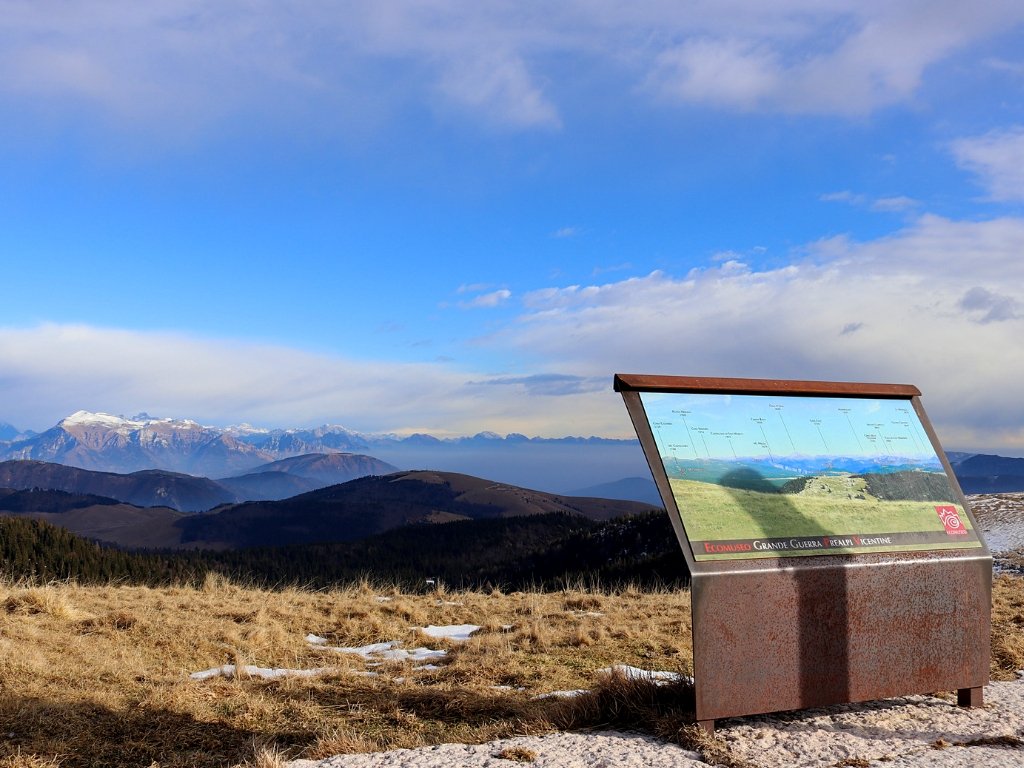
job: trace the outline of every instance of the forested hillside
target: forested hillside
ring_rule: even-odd
[[[39,520],[17,517],[0,517],[0,576],[13,580],[28,579],[43,582],[51,580],[72,579],[82,583],[102,583],[114,580],[134,584],[174,583],[183,581],[193,574],[192,565],[172,556],[134,554],[103,546],[79,537],[63,529]]]
[[[607,585],[630,583],[647,584],[686,583],[686,567],[669,523],[663,511],[601,523],[562,513],[522,517],[408,526],[356,542],[270,547],[221,552],[198,551],[130,553],[89,542],[46,523],[19,518],[0,518],[0,573],[9,578],[59,579],[71,578],[87,584],[114,579],[137,584],[181,583],[201,579],[209,572],[217,572],[244,582],[269,586],[295,584],[321,588],[366,577],[419,589],[429,579],[439,579],[452,586],[496,585],[513,588],[557,588],[569,581],[597,582]]]

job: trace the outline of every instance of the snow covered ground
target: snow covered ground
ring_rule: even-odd
[[[836,766],[883,768],[1020,768],[1024,763],[1024,681],[993,683],[985,688],[986,707],[966,710],[945,699],[917,696],[778,715],[737,719],[721,723],[718,731],[735,755],[758,767],[830,768]],[[538,768],[694,768],[705,765],[696,753],[646,735],[611,732],[565,733],[504,739],[480,745],[454,744],[379,753],[335,756],[321,761],[295,760],[287,768],[505,768],[515,763],[501,754],[533,756],[529,764]]]
[[[331,646],[328,639],[309,633],[305,639],[311,647],[336,653],[357,655],[366,660],[368,666],[376,666],[385,661],[429,662],[415,666],[412,670],[432,671],[440,668],[431,662],[445,659],[448,651],[422,647],[406,649],[401,641],[387,641],[356,647]],[[220,676],[228,677],[243,676],[276,679],[287,677],[307,677],[340,671],[335,667],[321,667],[310,669],[265,668],[248,665],[238,670],[235,665],[229,664],[191,673],[190,678],[194,680],[204,680]],[[455,642],[464,642],[476,631],[481,628],[477,625],[464,624],[448,626],[429,626],[415,629],[430,637],[449,640]],[[376,677],[378,672],[346,670],[346,673]]]

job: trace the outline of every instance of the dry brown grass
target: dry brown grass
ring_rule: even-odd
[[[327,592],[253,590],[211,576],[193,588],[0,584],[0,768],[68,768],[72,766],[243,766],[275,768],[288,759],[451,742],[479,743],[496,738],[573,728],[614,726],[639,728],[701,751],[710,762],[739,766],[721,743],[693,727],[692,688],[686,685],[659,686],[618,677],[598,678],[596,671],[618,663],[691,673],[689,593],[682,591],[648,592],[632,589],[609,594],[575,589],[557,593],[447,592],[411,595],[367,583]],[[993,678],[1008,679],[1024,665],[1024,580],[1000,576],[993,587]],[[369,668],[363,658],[312,647],[304,640],[308,632],[327,638],[333,646],[355,646],[390,640],[450,651],[437,670],[416,670],[411,662],[388,662]],[[331,667],[333,671],[320,677],[267,680],[252,676],[191,680],[188,673],[227,664],[296,669]],[[484,627],[465,643],[427,638],[414,627],[470,623]],[[592,693],[572,699],[532,698],[539,693],[583,688]],[[379,671],[376,679],[356,673]]]
[[[1011,680],[1016,678],[1015,672],[1024,668],[1024,582],[1021,578],[1002,575],[995,578],[993,582],[992,625],[992,677],[997,680]]]
[[[535,751],[522,747],[514,746],[516,747],[506,747],[493,756],[516,762],[533,762],[538,757]]]
[[[558,700],[533,700],[531,696],[553,690],[591,687],[597,670],[617,662],[688,672],[691,657],[674,621],[688,609],[688,593],[670,592],[618,599],[613,595],[435,591],[422,596],[364,583],[330,592],[249,590],[216,575],[191,588],[0,584],[0,734],[0,766],[14,768],[45,766],[273,766],[296,756],[323,757],[337,753],[458,741],[479,742],[499,737],[549,731]],[[416,670],[411,662],[389,662],[370,668],[362,658],[312,647],[304,640],[308,632],[323,636],[336,646],[355,646],[390,640],[450,651],[438,670]],[[226,664],[293,669],[334,668],[321,677],[267,680],[252,676],[191,681],[189,673]],[[465,643],[428,638],[414,627],[472,623],[484,627]],[[660,635],[669,652],[651,657],[649,645],[623,629],[641,625]],[[381,674],[378,679],[357,675],[370,669]]]

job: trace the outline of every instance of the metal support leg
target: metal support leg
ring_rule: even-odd
[[[708,720],[698,720],[696,723],[698,727],[699,727],[709,734],[713,735],[715,731],[715,719],[710,719]]]
[[[957,700],[958,706],[965,707],[979,707],[983,706],[983,688],[979,686],[980,687],[960,688],[957,692]]]

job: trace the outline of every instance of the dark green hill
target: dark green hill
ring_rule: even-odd
[[[316,481],[316,488],[337,484],[368,475],[385,475],[400,471],[398,467],[367,455],[348,453],[309,453],[304,455],[293,456],[269,463],[254,469],[252,473],[275,472],[290,474]]]
[[[92,471],[64,465],[32,460],[13,460],[0,462],[0,487],[19,489],[40,488],[107,497],[140,507],[164,506],[183,511],[193,511],[209,509],[219,504],[239,500],[232,492],[207,478],[160,470],[142,470],[128,474]]]
[[[62,513],[93,506],[116,505],[122,503],[115,499],[91,494],[78,494],[55,490],[33,488],[25,490],[0,489],[0,511],[17,512]]]
[[[867,492],[878,499],[894,501],[928,501],[956,503],[949,481],[945,474],[919,471],[903,471],[890,473],[869,473],[853,476],[865,479]]]
[[[964,492],[973,494],[984,493],[1014,492],[1024,490],[1024,458],[1014,458],[983,454],[960,456],[956,462],[950,455],[953,469]]]
[[[335,541],[354,541],[407,525],[566,513],[598,521],[649,510],[651,505],[630,501],[560,496],[451,472],[410,471],[381,476],[369,476],[279,501],[251,502],[225,507],[181,520],[182,543],[218,548],[257,547]]]
[[[0,577],[14,580],[27,579],[40,582],[69,579],[82,583],[106,583],[111,581],[134,584],[155,584],[180,583],[195,577],[193,565],[172,556],[131,554],[94,543],[41,520],[19,517],[0,517]]]
[[[358,541],[257,548],[230,551],[182,553],[196,571],[216,570],[237,579],[265,584],[299,583],[320,588],[365,577],[398,583],[408,588],[422,587],[426,579],[439,579],[451,586],[464,587],[497,585],[508,588],[557,588],[567,583],[635,584],[680,584],[688,582],[687,568],[666,514],[660,511],[600,523],[563,513],[457,522],[441,526],[416,524]]]
[[[420,525],[394,530],[362,541],[261,548],[220,552],[207,551],[130,553],[96,544],[39,520],[0,517],[0,576],[12,579],[74,579],[82,583],[115,582],[152,585],[201,581],[207,572],[220,572],[241,582],[270,586],[295,584],[323,588],[364,578],[420,589],[430,577],[452,586],[487,586],[558,589],[567,583],[595,583],[610,586],[632,583],[640,585],[685,584],[687,570],[669,522],[663,511],[601,523],[562,513],[458,522],[443,526]]]
[[[111,543],[122,547],[153,548],[173,547],[180,543],[181,532],[176,523],[187,514],[165,507],[139,507],[110,498],[88,494],[81,494],[35,488],[21,491],[0,489],[0,514],[28,517],[53,524],[83,538]]]
[[[217,480],[217,482],[235,494],[237,498],[252,501],[275,500],[287,498],[316,489],[320,486],[316,481],[296,475],[274,471],[266,471]]]

